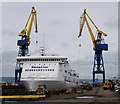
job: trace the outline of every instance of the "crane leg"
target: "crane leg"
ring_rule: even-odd
[[[95,80],[95,74],[102,74],[103,76],[103,83],[105,83],[105,74],[104,63],[103,59],[102,52],[101,50],[96,50],[95,53],[94,60],[93,73],[93,83]]]

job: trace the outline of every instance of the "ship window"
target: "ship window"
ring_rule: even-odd
[[[34,70],[35,72],[35,69]]]
[[[54,69],[53,70],[54,72]]]
[[[52,69],[49,70],[52,71]]]
[[[38,71],[37,68],[36,71]]]
[[[48,70],[49,72],[49,69]]]
[[[66,69],[65,72],[66,73],[67,73]]]
[[[48,69],[44,70],[47,71],[47,70]]]
[[[34,69],[30,70],[33,71],[33,70]]]
[[[44,69],[43,70],[44,72]]]
[[[75,76],[76,76],[76,74],[72,74]]]

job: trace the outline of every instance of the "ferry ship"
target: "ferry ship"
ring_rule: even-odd
[[[22,69],[21,77],[20,80],[23,85],[30,91],[34,91],[38,89],[41,85],[46,85],[46,89],[49,91],[51,91],[59,89],[64,89],[68,87],[75,87],[79,86],[79,75],[76,71],[71,69],[69,64],[68,59],[66,56],[55,56],[53,55],[49,56],[44,54],[44,49],[41,49],[42,51],[40,56],[31,56],[17,57],[17,61]]]

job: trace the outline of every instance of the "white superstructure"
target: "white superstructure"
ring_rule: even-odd
[[[36,90],[41,85],[46,85],[47,90],[55,90],[60,88],[73,87],[78,86],[79,84],[79,74],[75,72],[77,71],[71,69],[68,62],[68,58],[64,56],[27,56],[23,57],[17,57],[17,61],[22,68],[21,79],[20,79],[23,84],[30,90]]]

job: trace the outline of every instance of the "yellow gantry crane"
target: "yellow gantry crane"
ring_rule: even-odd
[[[102,53],[103,50],[107,51],[108,49],[108,44],[102,43],[103,39],[104,40],[102,36],[107,36],[107,34],[99,30],[95,24],[86,12],[86,9],[84,9],[84,13],[81,15],[80,20],[80,31],[78,37],[80,37],[82,33],[83,27],[86,21],[86,23],[87,27],[93,43],[93,48],[95,52],[94,60],[93,73],[93,83],[95,80],[95,74],[103,74],[103,83],[105,83],[105,74],[104,65]],[[97,39],[95,39],[95,36],[93,34],[89,24],[87,20],[87,16],[88,17],[92,24],[93,24],[97,31]]]
[[[35,32],[39,32],[37,30],[37,20],[36,11],[34,7],[33,6],[29,16],[26,24],[24,29],[23,29],[19,35],[21,38],[21,40],[18,40],[17,46],[18,44],[19,48],[19,51],[18,56],[26,56],[27,55],[29,51],[28,52],[28,47],[30,44],[30,35],[32,27],[33,21],[35,19],[34,23],[35,21]],[[28,22],[29,23],[29,27],[28,24]],[[28,25],[28,29],[27,28]]]
[[[33,6],[29,16],[26,24],[24,28],[19,35],[21,38],[21,39],[17,41],[17,46],[18,44],[19,48],[18,56],[22,57],[20,56],[24,56],[28,55],[29,52],[28,47],[30,44],[30,35],[32,27],[33,21],[35,22],[35,32],[39,32],[37,30],[37,18],[36,11],[34,7]],[[18,80],[20,80],[20,78],[22,70],[19,66],[19,63],[16,64],[15,75],[15,82]],[[17,74],[18,75],[19,72],[19,78],[18,78]],[[29,24],[29,26],[27,25]],[[28,29],[27,27],[28,26]]]

